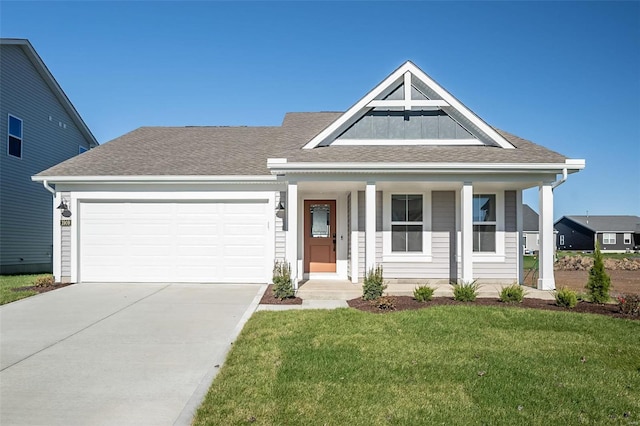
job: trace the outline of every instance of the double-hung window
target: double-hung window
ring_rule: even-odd
[[[496,252],[496,230],[497,226],[496,203],[496,194],[474,194],[473,199],[473,252]]]
[[[391,241],[392,252],[396,253],[411,252],[423,252],[423,195],[403,195],[393,194],[391,197]]]
[[[23,121],[20,119],[12,115],[8,115],[8,155],[13,157],[22,158],[23,130]]]
[[[630,245],[631,243],[631,233],[624,233],[623,238],[623,243],[626,245]]]
[[[616,244],[616,234],[614,233],[603,233],[603,244],[609,244],[611,245]]]

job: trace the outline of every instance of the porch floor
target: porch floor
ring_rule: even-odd
[[[349,300],[362,296],[362,284],[354,284],[349,281],[343,280],[314,280],[301,281],[296,295],[304,300]],[[393,295],[412,296],[416,284],[407,284],[389,283],[387,288],[384,294]],[[503,287],[508,286],[508,284],[480,284],[478,297],[485,298],[498,298],[500,292]],[[541,290],[525,286],[525,298],[535,298],[547,300],[554,300],[554,296],[553,291]],[[452,297],[453,293],[451,285],[447,284],[430,284],[431,287],[435,288],[434,297]]]

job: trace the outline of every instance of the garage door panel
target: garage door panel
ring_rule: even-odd
[[[265,282],[270,269],[267,264],[267,216],[270,212],[266,203],[213,203],[183,202],[175,203],[110,202],[106,203],[82,203],[80,210],[80,280],[85,281],[181,282]]]

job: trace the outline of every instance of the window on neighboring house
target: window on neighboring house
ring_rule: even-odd
[[[559,244],[560,246],[564,246],[565,242],[565,240],[564,235],[560,235],[559,238]]]
[[[497,224],[496,215],[496,194],[474,194],[473,199],[473,252],[496,252],[496,228]]]
[[[625,233],[623,237],[624,244],[626,245],[630,245],[631,243],[631,233]]]
[[[12,115],[8,115],[8,155],[13,156],[18,158],[22,158],[23,129],[23,121],[20,119]]]
[[[78,154],[81,154],[89,150],[87,149],[89,148],[87,148],[83,146],[79,146],[79,149]]]
[[[616,234],[614,233],[603,233],[603,244],[616,244]]]
[[[423,195],[392,195],[391,216],[392,252],[422,252],[423,246]]]

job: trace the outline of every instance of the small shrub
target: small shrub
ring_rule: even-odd
[[[39,276],[35,279],[34,284],[35,287],[46,287],[53,286],[55,282],[53,276],[51,275],[42,275],[44,276]]]
[[[640,316],[640,295],[636,294],[620,294],[616,298],[620,312],[626,315],[635,316],[637,317]]]
[[[572,309],[577,305],[577,297],[576,292],[568,288],[565,287],[555,292],[555,296],[556,304],[559,306]]]
[[[384,310],[390,311],[391,310],[395,310],[395,302],[393,298],[389,296],[381,296],[377,298],[370,301],[371,304],[379,309]]]
[[[453,288],[454,300],[466,302],[476,301],[475,300],[478,294],[479,286],[475,280],[471,282],[463,282],[452,284]]]
[[[513,284],[503,288],[500,293],[499,297],[502,302],[507,303],[522,303],[524,296],[524,291],[523,287],[517,284]]]
[[[281,300],[288,298],[292,298],[294,295],[294,291],[291,276],[291,269],[289,263],[276,261],[274,265],[273,274],[273,296]]]
[[[605,303],[609,301],[609,292],[611,280],[609,275],[606,272],[604,266],[604,262],[599,244],[596,240],[593,265],[590,269],[588,281],[586,287],[590,300],[594,303]]]
[[[432,300],[435,289],[426,285],[422,285],[424,286],[419,286],[414,289],[413,295],[414,299],[420,302],[427,302]]]
[[[373,300],[378,298],[382,296],[383,292],[386,287],[383,280],[383,273],[382,266],[378,264],[378,266],[369,270],[365,275],[363,285],[363,300]]]

